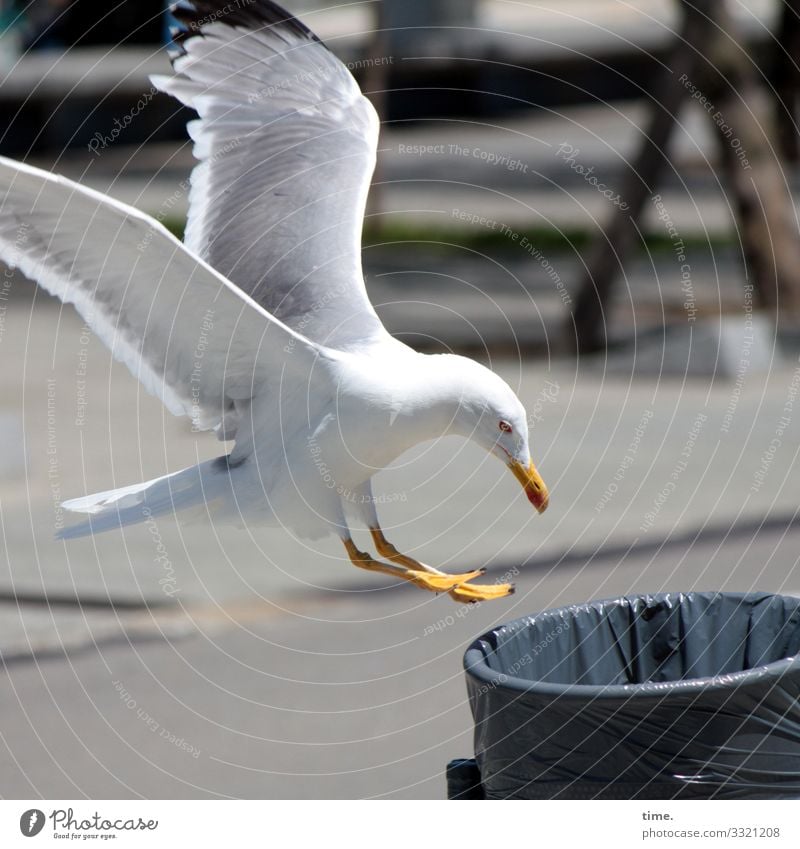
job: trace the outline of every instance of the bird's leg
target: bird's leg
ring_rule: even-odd
[[[381,528],[377,524],[369,528],[377,550],[380,555],[391,562],[396,563],[416,571],[420,571],[435,575],[459,578],[462,583],[485,574],[486,569],[479,569],[471,572],[454,575],[450,575],[412,558],[399,552],[393,544],[387,540]]]
[[[379,555],[416,575],[428,575],[430,579],[447,580],[452,581],[447,590],[453,599],[459,602],[477,602],[506,596],[515,592],[512,584],[483,585],[468,584],[467,581],[485,574],[485,568],[466,573],[450,575],[435,568],[399,552],[395,546],[387,540],[379,524],[370,482],[366,481],[355,493],[361,517],[369,529]]]
[[[485,574],[485,568],[473,572],[449,576],[461,579],[461,583],[449,590],[449,594],[454,600],[464,603],[472,603],[505,597],[514,593],[514,586],[508,583],[489,585],[479,585],[466,582]],[[388,541],[379,526],[369,528],[379,554],[392,562],[402,564],[408,568],[444,576],[446,574],[397,551],[394,545]]]
[[[437,574],[383,563],[375,559],[368,553],[359,550],[351,538],[343,538],[343,543],[353,564],[361,568],[386,574],[408,581],[419,587],[436,593],[450,591],[471,577],[477,576],[481,572],[467,573],[463,575],[450,575],[442,573]]]
[[[447,574],[435,568],[402,554],[385,537],[379,523],[370,481],[366,481],[354,491],[354,496],[361,518],[370,531],[379,555],[393,562],[412,570],[425,572],[441,576]],[[470,574],[474,577],[478,577],[485,569]],[[464,576],[461,580],[468,580]]]

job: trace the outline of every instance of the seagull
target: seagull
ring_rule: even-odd
[[[465,603],[510,596],[512,584],[474,584],[485,569],[449,574],[399,552],[381,530],[370,479],[414,445],[452,433],[473,441],[507,465],[539,513],[548,507],[549,492],[531,460],[526,410],[511,388],[488,368],[460,355],[423,355],[388,334],[369,300],[361,268],[361,230],[378,141],[379,118],[346,66],[302,23],[270,0],[185,0],[171,10],[181,26],[174,34],[171,75],[152,77],[154,86],[195,110],[200,117],[187,124],[197,162],[191,176],[187,225],[183,243],[151,216],[68,179],[6,158],[0,158],[0,259],[76,309],[113,355],[174,414],[234,445],[226,455],[153,480],[66,501],[62,507],[89,517],[59,530],[58,538],[71,539],[175,513],[249,525],[283,525],[305,539],[337,534],[354,566],[389,575]],[[347,520],[361,522],[371,533],[376,556],[355,546]]]

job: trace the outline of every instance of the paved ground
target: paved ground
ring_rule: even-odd
[[[465,644],[492,624],[548,606],[626,592],[700,588],[743,590],[754,588],[800,593],[797,565],[800,531],[797,525],[758,531],[749,526],[725,538],[715,533],[654,551],[612,552],[562,563],[541,562],[517,576],[519,592],[511,601],[471,609],[412,591],[387,589],[366,594],[354,591],[296,597],[280,615],[266,602],[224,607],[231,620],[222,628],[198,615],[195,637],[103,642],[79,652],[8,665],[0,698],[5,746],[0,753],[0,794],[7,797],[184,797],[349,798],[356,797],[443,798],[445,791],[443,769],[448,759],[471,754],[470,718],[460,665]]]
[[[472,751],[460,661],[466,643],[492,623],[559,604],[639,590],[760,589],[798,593],[797,461],[800,366],[795,362],[725,380],[634,378],[606,374],[603,361],[494,362],[522,395],[534,423],[533,451],[553,494],[551,510],[537,517],[501,465],[454,439],[425,446],[379,477],[384,524],[401,547],[441,566],[457,568],[488,564],[495,579],[511,569],[520,590],[514,598],[463,612],[447,598],[431,597],[352,570],[334,543],[302,544],[277,531],[260,533],[159,522],[156,536],[144,526],[69,544],[53,542],[58,499],[152,476],[221,451],[216,442],[168,416],[94,341],[82,338],[81,322],[70,312],[17,299],[8,306],[1,350],[3,474],[0,491],[3,540],[0,588],[0,650],[6,663],[0,707],[4,748],[0,753],[0,796],[442,796],[445,761]],[[87,383],[80,413],[77,374],[85,358]]]
[[[61,499],[153,477],[222,452],[221,445],[167,415],[83,328],[75,314],[44,300],[33,307],[21,280],[0,303],[0,651],[5,666],[0,694],[0,795],[14,797],[353,796],[442,797],[446,760],[471,753],[470,720],[459,662],[467,643],[494,623],[555,605],[635,591],[716,589],[800,592],[797,463],[800,446],[800,363],[795,352],[779,359],[768,343],[755,352],[748,325],[734,325],[724,377],[685,377],[689,347],[712,364],[721,352],[704,337],[701,315],[746,314],[738,265],[730,253],[693,247],[690,261],[699,322],[690,324],[681,291],[681,267],[672,258],[636,261],[622,289],[616,319],[640,330],[642,315],[676,317],[685,337],[638,337],[637,360],[647,359],[649,377],[632,377],[629,357],[575,361],[498,357],[491,363],[519,390],[534,424],[534,456],[552,491],[552,508],[539,518],[500,464],[455,440],[425,445],[379,477],[383,523],[401,549],[451,569],[488,565],[494,578],[513,572],[519,591],[511,600],[467,608],[356,572],[334,542],[304,544],[278,532],[253,533],[164,522],[65,545],[52,540]],[[458,216],[462,210],[505,226],[597,227],[610,210],[608,201],[557,153],[565,140],[579,151],[575,158],[609,185],[635,143],[642,111],[627,106],[617,109],[581,108],[492,128],[443,123],[384,134],[379,209],[401,223],[488,228]],[[402,250],[399,254],[367,252],[370,291],[393,330],[457,345],[482,340],[493,352],[543,339],[548,352],[567,311],[556,282],[542,262],[521,251],[503,259]],[[682,237],[724,233],[728,226],[725,200],[703,158],[709,147],[706,125],[690,114],[676,148],[685,186],[668,180],[664,201]],[[146,149],[118,174],[130,151],[110,150],[94,161],[86,180],[152,212],[180,210],[186,199],[175,191],[191,165],[188,150],[162,169],[173,150]],[[568,287],[580,266],[572,254],[545,257]],[[455,143],[522,163],[513,170],[450,149]],[[86,160],[66,159],[58,169],[76,176]],[[647,224],[652,233],[665,231],[654,206]]]

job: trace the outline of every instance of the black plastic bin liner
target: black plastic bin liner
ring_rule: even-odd
[[[624,597],[547,611],[500,626],[475,641],[465,655],[468,691],[475,724],[475,754],[486,798],[800,798],[800,658],[800,599],[766,594],[701,593],[697,592]]]

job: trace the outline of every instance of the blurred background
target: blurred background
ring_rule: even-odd
[[[388,329],[419,350],[465,352],[490,364],[517,389],[529,412],[534,459],[552,490],[551,508],[538,518],[498,463],[450,438],[421,447],[378,477],[379,509],[387,533],[400,549],[445,569],[489,568],[492,581],[511,576],[519,588],[512,599],[467,608],[351,569],[335,541],[301,542],[284,533],[159,523],[66,544],[53,541],[63,499],[151,478],[221,453],[214,439],[171,417],[110,355],[78,317],[10,270],[0,267],[0,651],[9,685],[0,689],[5,747],[0,753],[0,795],[7,797],[443,797],[446,760],[472,754],[471,721],[459,663],[472,638],[495,624],[545,608],[623,593],[702,589],[800,592],[797,461],[800,444],[800,252],[797,97],[800,90],[800,1],[562,0],[557,4],[503,0],[390,0],[341,4],[285,1],[349,67],[382,116],[378,163],[365,224],[364,263],[369,293]],[[180,235],[185,218],[193,156],[184,125],[194,115],[152,87],[148,75],[168,72],[169,14],[160,0],[99,3],[86,0],[1,1],[0,16],[0,153],[68,176],[146,211]]]

